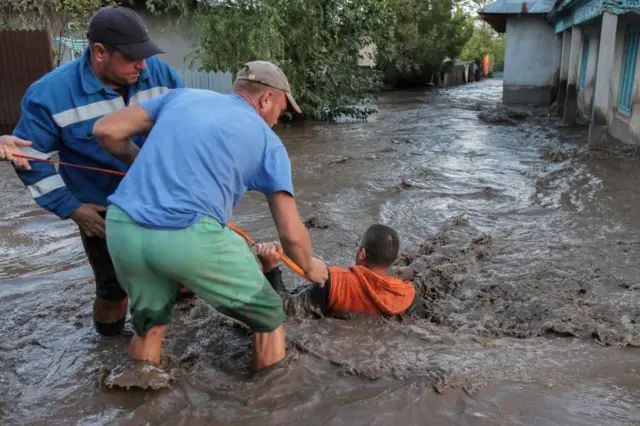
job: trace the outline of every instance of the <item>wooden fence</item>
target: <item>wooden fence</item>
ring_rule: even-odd
[[[20,117],[20,105],[22,97],[30,85],[48,72],[52,70],[52,59],[51,42],[47,31],[21,30],[0,30],[0,134],[7,134],[12,132]]]

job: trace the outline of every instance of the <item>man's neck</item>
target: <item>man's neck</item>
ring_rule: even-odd
[[[258,105],[257,99],[256,99],[251,95],[243,91],[233,91],[234,94],[242,98],[257,111],[258,111]]]
[[[376,266],[372,266],[365,264],[360,265],[364,267],[365,267],[377,275],[382,276],[387,276],[388,272],[388,268],[380,267]]]

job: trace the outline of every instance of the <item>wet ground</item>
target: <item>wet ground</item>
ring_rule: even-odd
[[[282,365],[254,376],[250,372],[250,336],[245,329],[197,301],[176,306],[175,323],[164,345],[174,379],[168,388],[152,391],[101,388],[98,379],[125,359],[128,337],[100,338],[93,332],[90,311],[94,286],[75,226],[42,212],[29,197],[9,167],[0,164],[0,280],[0,424],[156,425],[266,424],[371,425],[623,425],[640,424],[640,281],[636,268],[640,259],[639,182],[640,161],[634,156],[587,151],[585,128],[568,128],[542,110],[520,114],[495,112],[501,98],[501,81],[488,81],[437,92],[401,92],[382,95],[379,114],[365,123],[296,126],[278,130],[291,155],[300,211],[309,219],[315,252],[331,264],[347,265],[352,260],[359,236],[373,221],[392,225],[400,232],[404,253],[395,271],[413,280],[431,311],[426,318],[398,320],[357,316],[349,320],[296,318],[287,321],[288,358]],[[257,240],[272,240],[276,234],[262,196],[252,194],[242,202],[233,219]],[[288,271],[285,278],[290,289],[302,284]]]

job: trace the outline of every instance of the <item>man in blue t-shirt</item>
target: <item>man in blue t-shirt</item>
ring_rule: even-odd
[[[129,350],[131,358],[159,363],[162,339],[171,321],[173,304],[182,287],[186,286],[222,313],[245,323],[254,331],[254,365],[257,371],[281,360],[285,354],[282,301],[267,281],[245,241],[227,226],[234,208],[247,191],[259,191],[266,195],[284,250],[303,270],[310,281],[323,283],[328,277],[326,265],[313,257],[308,233],[299,216],[294,198],[290,161],[284,146],[272,128],[288,105],[297,112],[302,113],[291,94],[288,81],[280,68],[269,62],[255,61],[245,64],[239,72],[231,94],[225,95],[205,90],[179,89],[105,117],[95,124],[94,133],[104,148],[115,157],[131,166],[115,193],[108,198],[110,205],[107,215],[107,243],[113,259],[118,278],[129,295],[132,322],[136,332]],[[141,150],[130,141],[131,136],[148,133],[147,140]]]

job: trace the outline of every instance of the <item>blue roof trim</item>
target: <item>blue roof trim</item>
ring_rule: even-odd
[[[552,10],[549,16],[550,21],[554,24],[556,33],[559,33],[573,26],[582,24],[600,16],[605,10],[614,14],[623,14],[629,11],[628,9],[636,9],[640,10],[640,1],[636,0],[565,0]]]
[[[530,14],[544,14],[549,13],[552,9],[557,0],[499,0],[484,7],[480,13],[483,14],[519,14],[523,13],[523,10]]]
[[[640,0],[499,0],[484,7],[479,13],[482,19],[486,21],[497,31],[502,32],[506,30],[506,16],[520,16],[526,14],[533,14],[544,15],[549,22],[555,27],[555,32],[559,33],[573,26],[582,24],[601,16],[604,11],[614,14],[620,15],[630,12],[630,8],[640,12]]]

